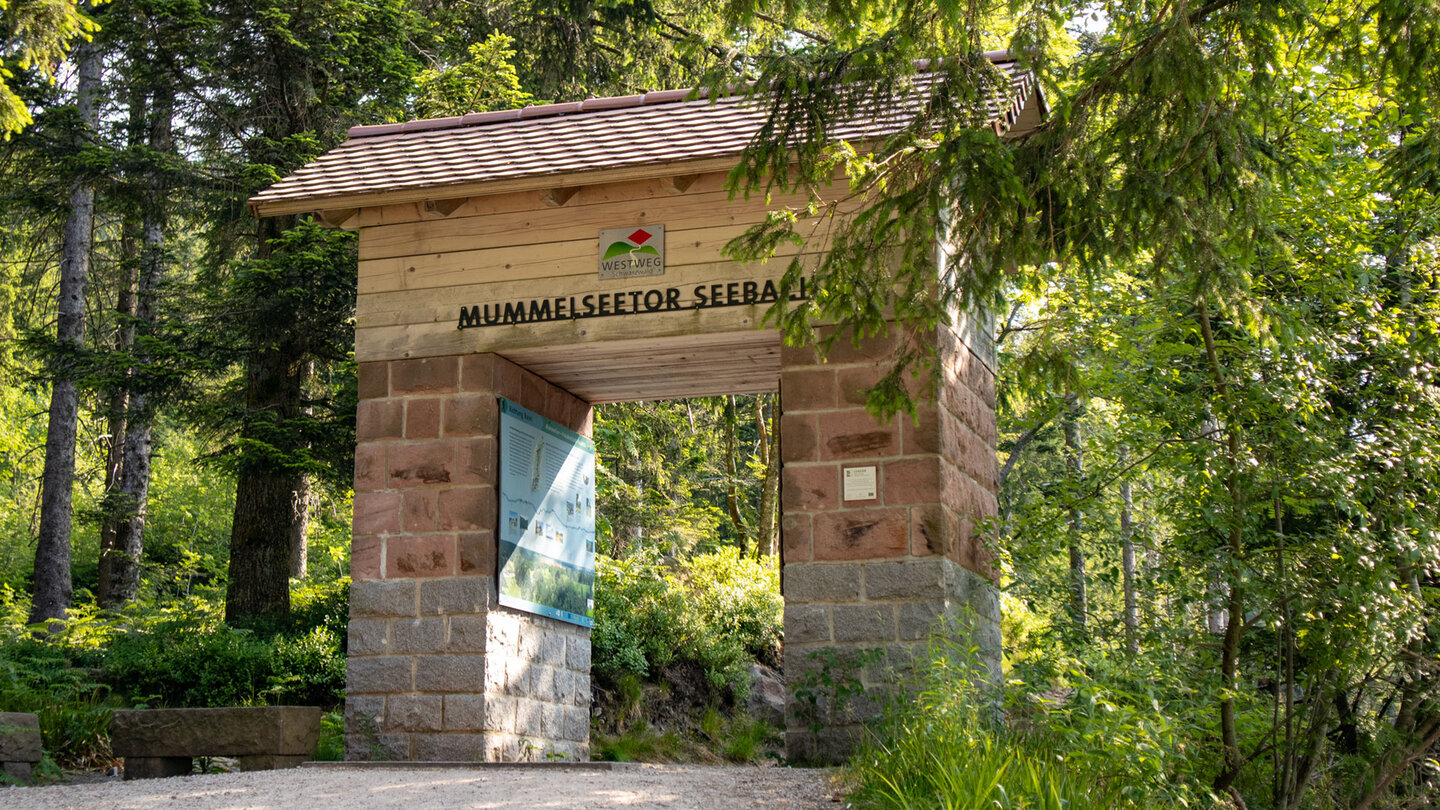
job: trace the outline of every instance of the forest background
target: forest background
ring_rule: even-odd
[[[873,211],[837,235],[826,260],[786,271],[812,278],[812,302],[773,319],[795,341],[818,315],[868,335],[892,319],[924,328],[962,307],[990,306],[1000,353],[1001,516],[987,528],[1004,592],[1007,685],[998,693],[976,687],[963,646],[944,645],[852,763],[853,800],[875,806],[1432,806],[1440,789],[1436,602],[1440,553],[1437,362],[1440,9],[1433,0],[1307,0],[732,3],[644,2],[249,2],[12,0],[3,10],[0,177],[0,481],[0,592],[5,614],[0,709],[40,710],[54,762],[105,761],[104,725],[111,706],[302,702],[333,706],[341,699],[355,382],[351,355],[354,237],[301,219],[252,219],[244,200],[342,139],[348,125],[675,87],[749,85],[773,115],[732,176],[738,189],[813,188],[842,164]],[[597,416],[603,537],[594,666],[611,713],[596,751],[622,757],[676,750],[638,709],[688,670],[710,712],[691,730],[744,760],[765,747],[763,726],[722,717],[745,693],[748,661],[777,659],[774,401],[742,398],[604,407]],[[1007,47],[1038,74],[1050,108],[1046,124],[1018,142],[976,128],[974,102],[997,89],[981,51]],[[828,124],[903,91],[919,60],[939,58],[933,101],[910,126],[864,155],[825,139]],[[933,365],[901,344],[894,375],[872,393],[874,410],[902,419]],[[824,210],[784,212],[731,248],[737,259],[761,257]],[[791,687],[843,702],[847,674]]]

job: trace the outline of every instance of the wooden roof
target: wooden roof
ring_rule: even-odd
[[[352,209],[372,205],[442,199],[558,185],[580,185],[676,172],[727,169],[765,121],[766,110],[743,95],[691,99],[692,91],[676,90],[384,125],[352,127],[345,142],[251,199],[250,205],[258,216]],[[1020,135],[1038,125],[1044,105],[1032,76],[1002,52],[987,55],[1011,76],[1010,96],[987,99],[984,119],[1001,134]],[[834,138],[848,140],[874,139],[898,130],[909,117],[902,109],[892,113],[837,127]]]

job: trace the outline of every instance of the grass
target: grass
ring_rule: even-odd
[[[599,761],[668,763],[687,762],[715,764],[724,762],[751,763],[778,757],[784,743],[781,735],[768,723],[741,713],[727,715],[710,706],[689,722],[678,723],[676,728],[664,729],[639,718],[618,733],[607,733],[598,729],[592,730],[591,757]]]

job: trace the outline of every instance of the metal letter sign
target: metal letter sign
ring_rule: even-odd
[[[601,230],[599,238],[599,279],[604,280],[663,275],[665,270],[665,237],[663,224],[636,228],[622,228]]]

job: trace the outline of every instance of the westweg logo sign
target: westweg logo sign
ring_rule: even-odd
[[[603,280],[664,275],[664,225],[600,230],[599,278]]]

